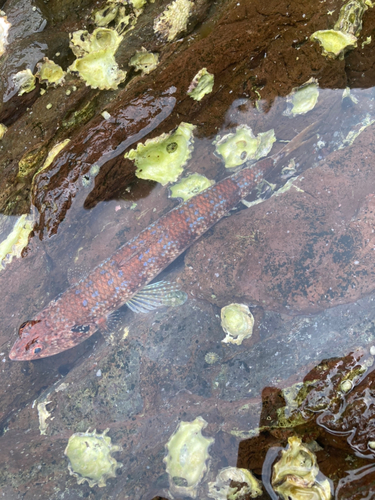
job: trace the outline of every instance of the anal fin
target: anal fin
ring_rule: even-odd
[[[166,306],[171,306],[173,307],[181,305],[187,300],[187,294],[179,289],[177,284],[164,281],[160,281],[146,286],[140,291],[129,301],[126,304],[134,313],[147,313],[158,308]]]

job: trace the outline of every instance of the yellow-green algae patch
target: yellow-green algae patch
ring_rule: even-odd
[[[44,83],[48,86],[53,86],[62,85],[64,82],[65,73],[61,67],[57,64],[47,58],[43,58],[43,62],[36,65],[38,70],[35,76],[39,79],[40,83]]]
[[[106,435],[109,430],[109,427],[101,434],[96,434],[96,429],[92,432],[78,433],[73,434],[69,439],[68,444],[64,452],[70,462],[68,466],[71,475],[76,476],[79,485],[87,481],[90,487],[97,485],[100,487],[105,487],[107,479],[116,477],[116,470],[123,465],[110,455],[114,452],[121,451],[123,447],[111,444],[111,438]]]
[[[318,83],[315,78],[311,78],[305,83],[301,86],[297,88],[294,88],[287,98],[288,108],[283,114],[287,116],[290,115],[294,116],[298,115],[305,114],[314,108],[318,100],[319,94]]]
[[[237,128],[235,133],[230,133],[221,137],[218,136],[214,142],[216,146],[215,153],[223,158],[226,168],[233,168],[243,164],[249,160],[257,160],[266,156],[271,151],[273,144],[276,140],[275,134],[273,129],[263,133],[259,133],[257,137],[254,135],[251,128],[246,125],[240,125]]]
[[[215,181],[209,179],[204,176],[197,173],[194,173],[182,179],[177,183],[170,187],[171,197],[174,198],[181,198],[184,202],[191,198],[213,185]]]
[[[13,75],[12,79],[19,96],[24,95],[22,94],[28,93],[35,89],[36,78],[33,74],[30,69],[26,69],[18,72],[14,75]]]
[[[251,337],[253,330],[254,322],[254,318],[248,307],[248,305],[233,303],[227,306],[226,306],[221,309],[221,325],[227,336],[221,342],[230,343],[241,345],[244,339]]]
[[[69,68],[69,71],[78,73],[88,86],[104,90],[115,90],[121,82],[125,80],[127,73],[119,69],[114,56],[123,37],[114,30],[105,28],[97,28],[91,35],[86,31],[77,31],[71,35],[70,46],[77,58]]]
[[[160,16],[158,16],[154,22],[154,32],[171,43],[178,35],[187,29],[187,24],[194,5],[190,0],[175,0],[167,6],[167,7]]]
[[[195,76],[192,81],[187,92],[188,95],[195,100],[199,101],[207,94],[211,93],[214,83],[214,75],[208,72],[206,68],[202,68]]]
[[[170,491],[171,495],[196,498],[197,494],[197,488],[208,468],[209,455],[208,449],[215,439],[203,437],[201,432],[208,424],[203,418],[199,416],[192,422],[187,422],[181,421],[176,430],[166,444],[167,455],[164,460],[169,478]]]
[[[209,489],[208,496],[217,500],[239,500],[250,497],[251,498],[255,498],[263,494],[261,484],[249,470],[235,467],[227,467],[220,470],[216,478],[215,482],[209,482],[208,485]],[[242,486],[231,487],[231,482],[242,483]]]
[[[14,225],[13,229],[6,239],[0,243],[0,270],[5,268],[6,265],[12,261],[13,257],[20,258],[23,250],[27,245],[29,240],[29,236],[32,230],[33,230],[34,222],[27,214],[24,214],[19,217]]]
[[[142,71],[142,75],[148,74],[154,70],[157,66],[159,62],[159,54],[147,51],[143,46],[140,51],[136,51],[135,55],[129,60],[129,65],[134,67],[136,71]]]
[[[191,124],[182,122],[176,130],[152,139],[146,140],[145,144],[139,143],[137,149],[133,149],[124,155],[124,157],[134,161],[137,168],[136,175],[138,178],[156,181],[164,185],[170,182],[175,182],[182,172],[184,166],[190,158],[193,147],[193,131],[195,126]]]

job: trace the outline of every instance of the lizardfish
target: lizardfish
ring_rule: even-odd
[[[13,360],[32,360],[54,355],[75,346],[88,338],[104,324],[109,315],[125,303],[135,310],[142,310],[142,304],[147,304],[152,298],[153,287],[148,285],[155,277],[211,227],[233,208],[255,188],[273,168],[273,160],[265,159],[226,178],[173,209],[143,231],[136,237],[119,248],[112,256],[101,263],[86,276],[49,303],[44,309],[31,320],[22,324],[19,329],[19,335],[8,356]],[[157,284],[153,292],[159,295],[162,291]]]

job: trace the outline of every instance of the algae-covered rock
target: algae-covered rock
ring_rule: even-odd
[[[259,133],[257,137],[253,134],[251,127],[245,125],[240,125],[237,128],[235,133],[229,133],[220,138],[219,135],[214,142],[216,146],[215,153],[223,158],[226,168],[233,168],[243,164],[249,160],[257,160],[267,155],[270,151],[274,142],[276,140],[273,129],[263,133]]]
[[[209,458],[208,448],[214,442],[214,438],[207,438],[202,435],[201,431],[207,426],[207,422],[201,417],[197,417],[193,422],[181,422],[174,433],[166,444],[166,449],[168,453],[164,460],[166,464],[166,470],[169,476],[170,491],[172,495],[185,496],[196,498],[198,486],[207,470]]]
[[[169,42],[173,41],[177,36],[179,34],[186,30],[188,21],[194,5],[190,0],[175,0],[171,3],[170,3],[160,16],[154,21],[154,31]]]
[[[176,181],[179,176],[182,172],[184,166],[191,157],[193,138],[194,125],[182,122],[175,131],[155,138],[147,140],[144,144],[138,144],[137,149],[133,149],[124,155],[124,157],[134,161],[137,167],[136,176],[140,178],[159,182],[163,185]]]
[[[121,451],[123,447],[111,444],[111,438],[106,435],[109,430],[109,427],[101,434],[96,434],[96,429],[92,432],[87,431],[84,433],[79,432],[72,435],[64,452],[70,462],[68,467],[71,474],[77,478],[78,485],[87,481],[90,487],[97,485],[100,487],[105,487],[107,479],[116,477],[116,470],[123,465],[110,455],[114,452]]]
[[[189,199],[213,185],[215,181],[209,179],[204,176],[197,173],[194,173],[182,179],[177,183],[171,186],[170,190],[172,198],[180,198],[184,201]]]
[[[214,75],[208,72],[206,68],[202,68],[195,76],[192,81],[187,92],[190,97],[199,102],[204,96],[212,91],[214,83]]]

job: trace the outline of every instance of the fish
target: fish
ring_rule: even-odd
[[[105,326],[112,313],[125,304],[137,312],[152,309],[152,301],[158,304],[164,288],[171,289],[165,284],[149,284],[163,270],[209,229],[232,209],[256,187],[274,167],[273,159],[266,158],[231,175],[177,206],[142,231],[134,238],[122,246],[85,276],[53,300],[31,320],[25,322],[19,327],[18,336],[9,354],[10,360],[27,361],[55,355],[79,344],[99,330],[105,330]]]

